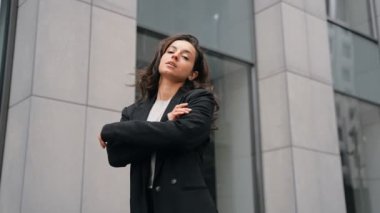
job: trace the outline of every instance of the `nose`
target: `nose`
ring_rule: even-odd
[[[178,53],[176,52],[172,54],[171,58],[175,60],[178,60]]]

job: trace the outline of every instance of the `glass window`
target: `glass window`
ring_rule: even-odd
[[[254,212],[253,181],[252,164],[253,160],[252,153],[252,131],[250,106],[250,75],[251,65],[224,57],[218,57],[210,55],[209,59],[212,72],[212,83],[214,84],[216,92],[219,96],[220,106],[219,119],[216,121],[218,129],[215,133],[215,157],[216,195],[219,213]]]
[[[214,132],[212,136],[214,143],[209,147],[205,154],[204,169],[203,168],[207,183],[213,196],[216,201],[220,213],[250,212],[255,213],[254,204],[252,162],[252,132],[250,102],[250,79],[251,65],[211,51],[207,51],[207,57],[211,71],[212,82],[219,99],[220,108],[216,125],[218,130]],[[153,53],[159,40],[163,37],[140,28],[137,39],[137,69],[145,67],[153,57]]]
[[[17,1],[5,0],[0,0],[0,178],[1,176],[1,172],[4,146],[6,125],[7,115],[8,111],[9,95],[10,86],[11,66],[13,59],[13,49],[14,41],[15,25],[17,6]]]
[[[372,11],[372,7],[371,0],[327,0],[328,12],[329,17],[333,20],[351,29],[359,32],[363,34],[371,37],[375,37],[375,34],[371,11]]]
[[[1,177],[2,164],[5,134],[5,130],[6,124],[2,121],[5,119],[1,118],[7,113],[4,109],[3,111],[4,105],[4,103],[2,103],[3,95],[4,71],[5,73],[4,65],[5,67],[5,57],[6,49],[5,49],[7,34],[7,26],[6,22],[7,18],[7,9],[4,4],[2,0],[0,0],[0,179]]]
[[[0,100],[1,100],[2,88],[2,84],[1,82],[3,82],[3,68],[5,51],[6,31],[6,9],[2,4],[2,0],[0,0]]]
[[[199,38],[202,42],[204,47],[217,51],[226,55],[230,55],[252,63],[253,57],[252,39],[253,13],[252,0],[205,0],[159,0],[138,0],[138,6],[137,20],[139,26],[157,32],[167,35],[172,35],[173,33],[184,32],[190,33]]]
[[[329,24],[330,51],[331,55],[332,66],[334,85],[335,90],[376,103],[380,103],[380,54],[378,45],[374,42],[333,24]]]
[[[346,198],[347,213],[374,213],[379,211],[380,207],[380,169],[379,165],[380,159],[380,106],[372,104],[339,94],[335,94],[336,109],[338,128],[338,133],[343,172],[345,194]]]
[[[212,81],[220,100],[220,110],[217,122],[218,129],[213,136],[215,143],[208,151],[205,159],[207,163],[205,168],[206,180],[215,199],[220,213],[253,212],[260,204],[255,205],[254,186],[254,177],[257,173],[253,172],[255,160],[253,156],[258,156],[252,153],[253,141],[253,127],[251,122],[252,116],[251,95],[251,74],[254,61],[253,33],[253,0],[211,0],[207,1],[201,0],[186,1],[182,0],[139,0],[138,4],[137,23],[139,27],[137,57],[138,68],[151,59],[158,40],[162,38],[158,35],[171,35],[177,33],[190,33],[199,38],[201,45],[207,50],[207,57],[210,65]]]

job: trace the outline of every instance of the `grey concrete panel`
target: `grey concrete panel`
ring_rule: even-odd
[[[135,98],[135,90],[133,86],[127,86],[135,83],[135,64],[136,26],[136,21],[123,16],[118,15],[105,10],[94,7],[93,11],[91,51],[91,58],[89,88],[89,98],[88,103],[93,106],[97,106],[109,109],[120,110],[125,106],[133,103]]]
[[[338,154],[339,152],[338,147],[337,128],[333,93],[333,89],[326,85],[307,78],[302,77],[291,73],[286,74],[288,78],[289,94],[289,103],[291,126],[292,144],[322,151]]]
[[[12,105],[31,95],[32,87],[32,77],[34,65],[35,44],[38,4],[38,0],[27,0],[18,10],[15,46],[14,58],[12,74],[12,80],[10,96],[10,100],[9,104]]]
[[[19,6],[23,6],[21,5],[23,4],[28,0],[19,0],[18,3]]]
[[[319,18],[323,20],[326,20],[327,15],[326,6],[326,1],[324,0],[304,0],[305,7],[305,11],[310,14]]]
[[[276,75],[259,81],[259,93],[260,101],[259,101],[261,112],[260,119],[261,123],[262,149],[265,150],[282,147],[289,146],[291,143],[290,129],[289,110],[287,83],[286,73],[281,73]]]
[[[282,10],[282,15],[284,38],[285,63],[288,70],[307,76],[309,75],[308,58],[308,50],[306,29],[305,18],[305,12],[297,8],[292,7],[287,4],[282,4],[281,8]]]
[[[294,159],[294,164],[297,201],[297,212],[318,213],[346,213],[344,192],[340,156],[336,155],[326,154],[318,152],[295,148],[293,149]]]
[[[256,13],[264,10],[268,9],[278,3],[282,1],[280,0],[255,0],[254,3],[254,8]]]
[[[301,10],[304,10],[305,6],[305,2],[304,1],[306,0],[282,0],[282,2],[283,2],[289,5],[289,6],[297,8]],[[318,1],[320,0],[315,0]]]
[[[256,0],[254,1],[255,11],[256,13],[274,6],[279,3],[285,3],[289,5],[290,6],[303,10],[305,6],[304,0]]]
[[[73,0],[62,1],[60,0],[52,0],[48,1],[40,1],[38,25],[36,57],[34,79],[33,94],[85,104],[86,100],[89,50],[90,16],[90,5],[79,1]]]
[[[311,77],[317,80],[324,82],[328,84],[332,84],[331,67],[329,44],[327,24],[326,21],[313,17],[315,16],[306,15],[306,21],[309,51],[309,57]]]
[[[118,13],[131,17],[136,19],[137,9],[137,0],[93,0],[93,4]]]
[[[77,0],[80,1],[91,4],[91,1],[93,0]]]
[[[258,72],[259,78],[263,78],[285,70],[285,63],[284,48],[282,19],[281,14],[281,8],[280,4],[278,4],[265,10],[256,15],[256,30],[257,56]]]
[[[83,173],[83,154],[85,127],[85,106],[76,105],[42,98],[32,97],[28,147],[26,161],[24,188],[22,208],[22,212],[35,213],[47,212],[64,213],[80,213],[82,177]]]
[[[83,188],[83,195],[82,200],[83,204],[82,213],[102,213],[106,212],[119,213],[129,213],[129,165],[125,168],[114,168],[109,165],[107,157],[106,150],[101,148],[97,139],[97,137],[101,130],[104,124],[112,122],[119,121],[121,113],[112,112],[93,108],[88,108],[85,151],[84,175]]]
[[[20,207],[22,196],[22,191],[24,176],[25,152],[27,145],[29,121],[30,97],[9,109],[4,153],[3,158],[2,173],[0,191],[0,212],[9,213],[21,211]]]
[[[292,213],[296,212],[296,195],[294,183],[293,162],[291,148],[286,148],[273,151],[264,152],[263,155],[264,184],[265,196],[265,203],[266,213]]]

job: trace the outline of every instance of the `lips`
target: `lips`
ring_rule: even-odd
[[[174,62],[170,61],[165,63],[171,66],[176,67],[176,64]]]

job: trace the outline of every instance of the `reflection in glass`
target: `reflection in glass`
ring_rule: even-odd
[[[253,12],[252,0],[194,0],[138,0],[138,7],[137,20],[139,26],[164,34],[169,35],[180,32],[183,33],[191,33],[200,39],[207,48],[251,62],[253,58],[252,38]]]
[[[251,135],[251,121],[249,88],[249,74],[251,69],[251,65],[234,60],[224,56],[208,53],[207,57],[211,71],[211,76],[213,84],[219,100],[220,108],[216,125],[218,129],[213,133],[212,137],[214,141],[204,154],[204,166],[203,171],[205,175],[205,179],[216,202],[220,213],[232,213],[245,212],[254,213],[253,181],[252,166],[253,156],[252,158],[251,147],[252,142]],[[144,68],[153,57],[153,54],[158,42],[162,37],[145,31],[140,29],[137,38],[137,68]]]
[[[338,22],[343,24],[351,29],[362,33],[368,36],[374,37],[374,31],[371,18],[371,12],[370,4],[369,0],[327,0],[329,17],[334,20]]]
[[[379,49],[377,44],[340,27],[332,24],[329,25],[330,50],[332,62],[333,77],[334,83],[334,88],[339,91],[345,93],[371,101],[371,102],[380,103],[380,60]]]
[[[380,207],[380,169],[379,165],[380,159],[380,107],[375,105],[360,101],[340,94],[335,95],[338,128],[338,132],[341,156],[345,191],[347,211],[347,213],[375,213],[379,211]]]
[[[253,205],[253,187],[251,141],[250,105],[249,90],[249,79],[250,66],[246,64],[241,63],[224,58],[209,56],[210,65],[212,69],[212,81],[220,98],[220,110],[217,122],[218,131],[215,132],[215,150],[216,184],[219,213],[254,212]]]

